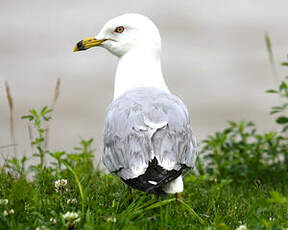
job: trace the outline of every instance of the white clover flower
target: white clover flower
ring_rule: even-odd
[[[67,180],[65,179],[62,179],[55,181],[55,189],[57,193],[59,193],[63,192],[65,187],[67,184]]]
[[[245,225],[241,225],[235,230],[248,230],[247,226]]]
[[[79,215],[75,212],[70,212],[68,211],[67,213],[63,214],[63,218],[68,221],[73,222],[79,222],[80,220]]]
[[[4,210],[3,214],[4,216],[8,216],[9,214],[7,210]]]
[[[53,224],[56,224],[56,219],[54,218],[50,218],[50,222]]]
[[[79,216],[76,212],[68,212],[64,214],[63,215],[64,220],[66,220],[67,221],[68,229],[76,229],[76,226],[79,221],[80,221],[80,217]]]
[[[67,204],[71,204],[69,203],[73,204],[77,204],[77,199],[75,198],[71,199],[69,199],[67,200]]]
[[[0,199],[0,205],[7,205],[9,201],[8,199]]]
[[[9,214],[14,214],[14,209],[10,209],[9,212]]]
[[[114,217],[109,217],[105,220],[108,222],[116,223],[117,219]]]

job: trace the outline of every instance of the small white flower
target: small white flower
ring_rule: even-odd
[[[79,222],[80,220],[80,218],[77,218],[80,216],[75,212],[70,212],[68,211],[67,213],[63,214],[63,218],[68,221],[72,221]]]
[[[3,205],[1,204],[6,205],[7,205],[9,201],[8,199],[0,199],[0,205]]]
[[[67,204],[71,204],[69,203],[73,204],[77,204],[77,199],[75,198],[71,199],[69,199],[67,200]]]
[[[56,219],[54,218],[50,218],[50,222],[53,224],[56,224]]]
[[[249,229],[245,226],[247,225],[241,225],[235,230],[247,230]]]
[[[3,214],[4,216],[8,216],[9,214],[7,210],[4,210]]]
[[[105,220],[108,222],[116,223],[116,218],[114,217],[109,217]]]
[[[67,184],[67,180],[65,179],[61,179],[56,181],[55,182],[54,186],[55,184],[55,189],[57,193],[64,191],[64,189]]]
[[[9,212],[9,214],[14,214],[14,209],[10,209]]]

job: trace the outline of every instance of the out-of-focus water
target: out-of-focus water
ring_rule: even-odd
[[[151,18],[158,26],[162,36],[163,48],[163,69],[169,88],[183,99],[190,111],[193,130],[200,140],[225,126],[227,120],[238,120],[243,119],[255,121],[262,131],[276,128],[269,113],[270,107],[278,103],[276,96],[264,94],[264,90],[275,87],[264,41],[264,32],[270,32],[277,64],[286,59],[288,51],[287,14],[288,1],[284,0],[272,1],[266,0],[256,1],[244,0],[240,1],[220,0],[199,1],[193,0],[161,1],[114,1],[110,0],[104,1],[55,1],[34,0],[28,1],[0,1],[0,147],[9,144],[9,111],[4,89],[4,80],[9,82],[14,100],[16,121],[16,137],[20,154],[30,154],[31,150],[26,122],[19,118],[31,108],[40,108],[51,103],[56,80],[59,76],[62,82],[60,95],[51,125],[50,146],[52,150],[62,150],[71,151],[81,138],[95,137],[98,155],[100,151],[105,108],[111,102],[113,93],[113,78],[118,59],[100,47],[86,52],[72,53],[73,46],[78,41],[89,36],[96,35],[106,21],[111,18],[127,12],[141,13]],[[279,76],[285,76],[285,68],[279,68]],[[11,150],[4,148],[0,152],[7,156]]]

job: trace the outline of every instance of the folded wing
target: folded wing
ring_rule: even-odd
[[[197,154],[197,150],[196,141],[192,134],[188,112],[182,101],[177,97],[157,89],[151,88],[140,88],[127,92],[116,100],[108,107],[106,115],[104,130],[104,143],[102,156],[103,162],[109,171],[116,174],[123,180],[129,180],[145,176],[147,184],[150,176],[151,177],[150,184],[159,186],[159,181],[155,182],[148,171],[154,167],[152,171],[159,167],[158,174],[168,175],[171,171],[169,179],[167,175],[165,184],[181,174],[183,169],[187,167],[191,168],[194,166]],[[175,176],[171,176],[173,171]],[[165,179],[163,175],[163,184]]]

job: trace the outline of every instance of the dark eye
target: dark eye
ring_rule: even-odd
[[[115,28],[114,32],[118,33],[122,33],[125,29],[123,26],[119,26]]]

